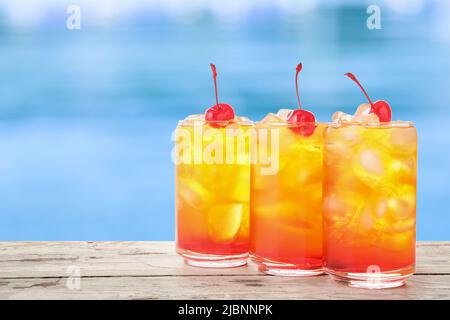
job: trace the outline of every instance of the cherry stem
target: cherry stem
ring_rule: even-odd
[[[298,82],[298,76],[300,72],[302,69],[302,63],[299,63],[296,69],[295,83],[296,87],[297,100],[298,104],[299,110],[301,110],[301,103],[299,95]]]
[[[372,109],[373,109],[373,103],[369,96],[356,77],[351,73],[346,73],[345,75],[355,82],[361,89],[366,97],[370,104]]]
[[[216,103],[217,107],[219,105],[218,96],[217,79],[217,74],[216,67],[215,65],[211,63],[210,65],[212,70],[214,82],[215,90]]]

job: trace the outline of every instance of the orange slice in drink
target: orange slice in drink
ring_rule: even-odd
[[[208,206],[211,202],[213,200],[213,196],[209,190],[200,183],[194,179],[181,177],[177,186],[177,193],[184,202],[190,206],[197,209],[201,209]]]
[[[208,214],[208,234],[213,241],[220,243],[228,243],[232,241],[238,233],[245,214],[245,205],[241,203],[225,203],[227,204],[214,205],[210,210]]]

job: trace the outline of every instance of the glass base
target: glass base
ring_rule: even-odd
[[[181,249],[177,249],[177,253],[183,257],[185,264],[196,267],[213,268],[225,268],[238,267],[246,265],[248,257],[248,253],[233,255],[222,255],[204,254],[187,250]]]
[[[306,277],[317,276],[325,273],[321,266],[316,268],[306,268],[301,265],[292,264],[269,261],[263,258],[256,256],[252,256],[252,261],[258,264],[259,270],[264,273],[270,275],[278,276],[299,277]]]
[[[414,274],[414,267],[409,267],[403,269],[395,270],[387,272],[374,272],[360,273],[344,272],[328,269],[324,270],[336,281],[346,284],[350,287],[358,288],[371,289],[385,289],[399,287],[405,285],[407,278]]]

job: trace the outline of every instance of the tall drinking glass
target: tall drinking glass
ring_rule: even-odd
[[[190,265],[205,267],[232,267],[246,264],[249,246],[249,212],[250,190],[250,131],[253,126],[251,122],[243,120],[230,123],[225,126],[217,125],[210,121],[205,123],[203,115],[189,117],[180,122],[175,132],[174,139],[176,141],[175,154],[176,171],[175,176],[176,204],[176,240],[177,252],[184,258],[186,263]]]
[[[354,123],[330,125],[325,132],[324,159],[324,185],[323,189],[324,205],[324,264],[327,272],[337,280],[347,282],[351,287],[384,288],[402,286],[408,277],[413,274],[415,266],[416,206],[417,136],[416,130],[412,123],[398,121],[369,125]]]
[[[322,274],[322,171],[323,135],[325,124],[308,123],[300,125],[283,122],[266,122],[256,124],[258,161],[252,164],[251,187],[250,224],[250,250],[253,260],[258,263],[261,271],[273,275],[298,276],[310,276]],[[314,131],[309,135],[301,134],[305,126],[314,126]]]

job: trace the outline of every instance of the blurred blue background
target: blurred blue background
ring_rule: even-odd
[[[415,121],[419,135],[418,240],[450,240],[450,189],[448,181],[450,174],[450,0],[339,1],[250,0],[228,1],[184,0],[152,1],[1,0],[0,8],[0,240],[169,240],[174,238],[173,167],[170,157],[171,145],[170,136],[178,121],[189,114],[200,113],[215,102],[209,63],[215,62],[219,72],[220,100],[231,103],[238,114],[259,120],[268,112],[295,105],[294,71],[299,60],[304,64],[300,85],[304,106],[314,111],[319,120],[327,121],[337,109],[350,113],[365,99],[359,90],[343,73],[351,71],[358,75],[373,99],[387,99],[393,108],[394,118]],[[81,30],[66,29],[67,7],[71,3],[81,7]],[[378,4],[381,9],[381,30],[369,30],[366,26],[368,4]]]

